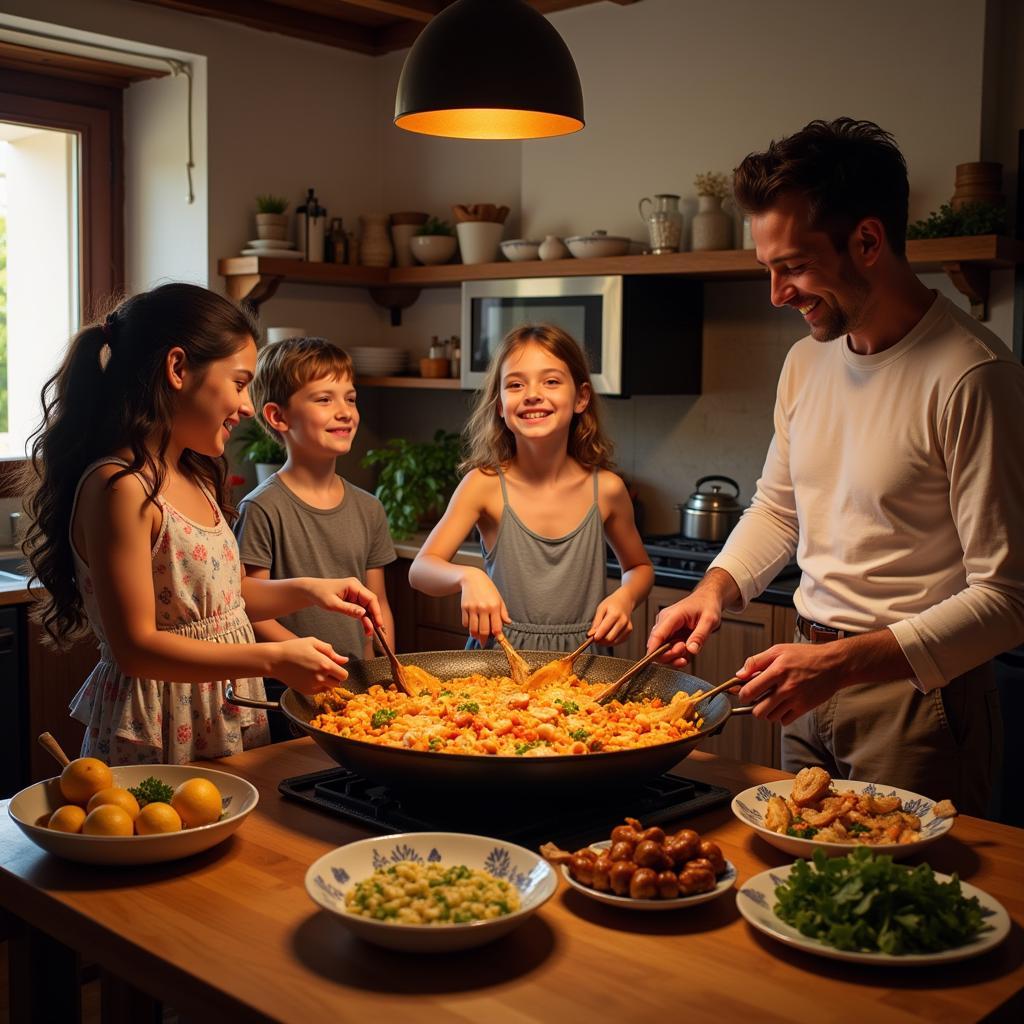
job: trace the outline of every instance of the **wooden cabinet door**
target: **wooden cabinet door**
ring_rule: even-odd
[[[644,601],[634,609],[631,619],[633,630],[628,639],[614,648],[614,656],[628,659],[632,661],[639,660],[645,654],[647,638],[649,631],[647,620],[647,605]],[[610,594],[621,586],[621,579],[608,577],[606,581],[606,594]]]
[[[687,671],[712,685],[725,681],[741,666],[747,657],[774,644],[775,610],[771,605],[752,603],[742,612],[724,611],[721,627],[709,638],[700,654],[691,662]],[[701,749],[738,760],[778,767],[780,746],[778,726],[746,715],[731,718],[720,735],[701,742]],[[648,601],[648,619],[651,627],[662,609],[684,598],[689,592],[665,587],[654,587]]]

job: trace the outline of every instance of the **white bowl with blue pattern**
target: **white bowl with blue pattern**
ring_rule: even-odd
[[[65,833],[48,829],[46,824],[52,812],[67,802],[61,794],[58,777],[35,783],[12,797],[8,809],[11,817],[28,838],[43,849],[62,858],[92,864],[129,866],[164,862],[190,856],[215,846],[232,835],[258,804],[259,792],[251,783],[230,773],[193,765],[145,765],[112,766],[113,785],[125,788],[137,786],[145,779],[152,776],[174,788],[190,778],[203,778],[217,786],[222,798],[222,818],[213,824],[153,835],[103,836]]]
[[[777,796],[786,798],[791,795],[794,779],[788,779],[764,783],[750,788],[735,796],[731,805],[733,814],[770,844],[792,855],[810,860],[815,850],[820,849],[830,856],[846,855],[856,846],[865,844],[824,842],[776,833],[765,826],[765,815],[770,797]],[[899,859],[909,856],[948,833],[953,824],[953,818],[938,818],[933,814],[936,801],[909,791],[873,783],[833,778],[832,787],[836,792],[850,791],[880,796],[897,796],[902,800],[902,810],[918,815],[921,820],[920,840],[903,844],[870,844],[870,849]]]
[[[523,847],[501,840],[477,835],[446,832],[421,832],[388,835],[357,841],[329,852],[310,865],[305,878],[306,891],[318,906],[333,913],[360,938],[385,947],[412,952],[446,952],[484,945],[512,931],[540,908],[557,890],[555,871],[543,858]],[[346,907],[345,896],[351,889],[379,869],[404,860],[424,864],[437,863],[447,867],[460,865],[487,872],[516,886],[520,897],[520,909],[497,918],[454,924],[433,924],[427,925],[390,923],[351,913]]]

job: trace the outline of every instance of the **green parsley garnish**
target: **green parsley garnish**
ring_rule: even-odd
[[[382,709],[375,712],[371,719],[371,727],[375,729],[382,728],[396,718],[398,713],[396,710],[386,709]]]
[[[431,692],[429,689],[425,688],[418,692],[418,696],[430,696]]]
[[[474,715],[479,713],[480,708],[478,703],[474,702],[466,702],[461,704],[457,705],[456,711],[466,711]]]
[[[554,705],[559,706],[566,715],[578,713],[579,709],[578,703],[570,700],[554,699]]]
[[[590,735],[586,729],[578,728],[579,729],[569,731],[568,735],[574,740],[581,742],[585,741]]]
[[[449,689],[443,689],[439,691],[439,696],[451,696],[453,692]]]
[[[531,742],[526,742],[515,745],[515,754],[519,756],[523,755],[528,751],[537,747],[540,745],[539,741],[535,741]]]
[[[861,834],[870,832],[870,828],[862,823],[858,822],[855,822],[848,827],[847,831],[852,834]]]
[[[159,802],[170,803],[175,790],[169,785],[150,775],[134,787],[128,789],[136,799],[141,809],[148,803]]]
[[[428,746],[430,750],[435,751],[440,749],[443,745],[442,740],[436,737],[434,737],[429,740]]]
[[[938,882],[930,865],[924,864],[911,868],[895,864],[889,855],[877,855],[863,846],[844,857],[828,858],[822,850],[815,851],[813,864],[798,859],[785,883],[776,888],[774,914],[806,936],[843,950],[877,952],[894,955],[937,952],[962,946],[987,927],[979,900],[963,896],[959,880],[955,873],[949,882]]]

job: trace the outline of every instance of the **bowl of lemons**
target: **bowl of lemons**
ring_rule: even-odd
[[[67,859],[94,864],[119,865],[151,864],[190,856],[218,844],[233,834],[258,803],[258,790],[247,781],[226,772],[189,765],[137,765],[109,767],[96,757],[71,760],[60,776],[33,784],[15,795],[9,802],[9,815],[29,839],[48,852]]]

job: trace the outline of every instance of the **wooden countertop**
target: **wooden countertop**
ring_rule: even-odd
[[[409,1021],[510,1024],[538,1021],[636,1021],[666,1014],[700,1023],[738,1020],[916,1022],[1020,1019],[1024,1004],[1024,831],[969,817],[958,820],[951,834],[927,849],[927,860],[939,871],[956,872],[1001,900],[1015,921],[1010,937],[999,948],[975,960],[932,968],[874,968],[840,963],[791,950],[749,929],[729,896],[684,912],[633,914],[592,902],[564,885],[533,918],[500,942],[460,954],[414,957],[361,944],[329,913],[316,909],[303,889],[304,871],[323,851],[366,835],[363,829],[280,798],[278,781],[331,765],[324,753],[306,738],[243,753],[215,765],[250,779],[260,790],[260,804],[236,835],[215,849],[186,861],[135,869],[98,869],[59,861],[35,847],[4,814],[0,823],[0,900],[9,911],[178,1009],[201,1020],[308,1022],[323,1020]],[[715,839],[738,868],[740,883],[765,868],[792,860],[757,838],[723,806],[686,822]],[[697,753],[679,767],[678,773],[726,786],[732,793],[782,773]]]

